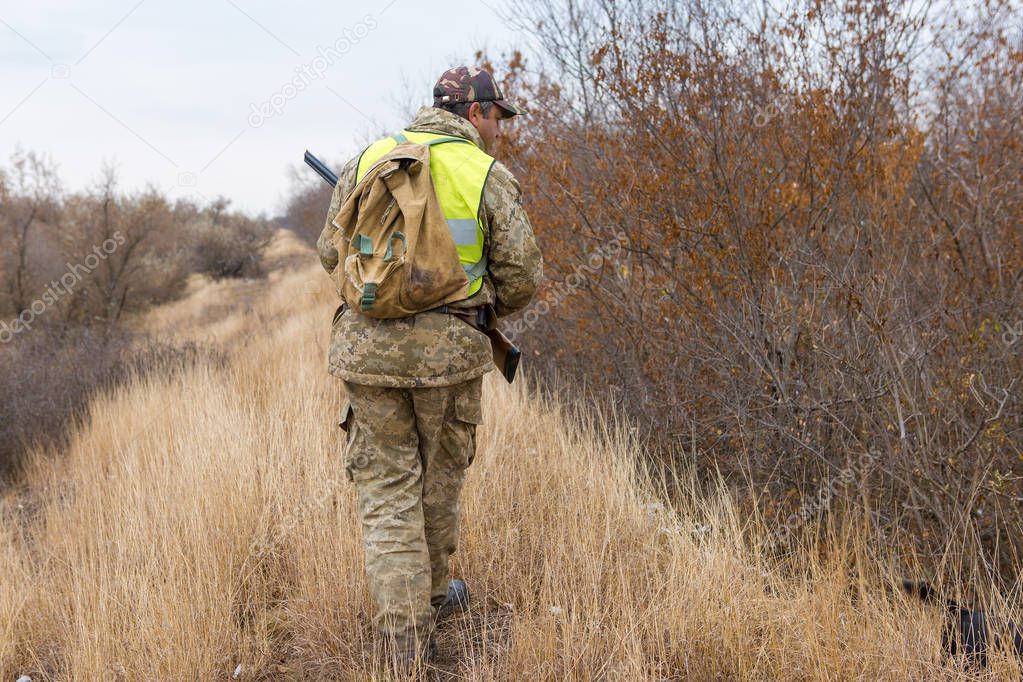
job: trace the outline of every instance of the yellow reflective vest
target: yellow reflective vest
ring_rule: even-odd
[[[356,178],[357,184],[375,163],[400,143],[409,142],[430,145],[430,174],[447,224],[456,245],[461,263],[469,279],[466,298],[480,291],[487,265],[485,255],[484,233],[479,213],[484,185],[495,160],[467,139],[449,135],[404,130],[394,135],[381,139],[369,146],[359,159]]]

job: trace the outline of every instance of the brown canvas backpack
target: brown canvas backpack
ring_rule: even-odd
[[[403,141],[386,154],[369,169],[342,205],[333,222],[337,230],[332,240],[339,254],[339,263],[331,276],[348,306],[368,316],[376,318],[396,318],[409,316],[464,298],[469,279],[460,262],[458,252],[435,191],[430,171],[430,145]]]

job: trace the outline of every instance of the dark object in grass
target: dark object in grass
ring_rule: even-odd
[[[942,633],[942,650],[951,657],[963,655],[969,664],[979,667],[986,667],[988,663],[987,655],[990,648],[1000,646],[1002,641],[1011,637],[1012,648],[1017,656],[1023,657],[1023,632],[1017,624],[1010,620],[1000,618],[981,610],[969,608],[953,600],[941,600],[934,590],[925,582],[915,582],[903,579],[902,584],[905,591],[927,603],[944,605],[946,612]]]

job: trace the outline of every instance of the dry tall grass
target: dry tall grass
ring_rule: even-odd
[[[189,299],[155,311],[141,324],[221,346],[229,361],[133,382],[96,400],[65,453],[36,453],[23,486],[3,496],[0,535],[0,680],[27,673],[37,679],[229,679],[239,666],[238,679],[364,679],[383,676],[372,651],[360,542],[351,489],[341,474],[338,384],[325,374],[326,335],[333,302],[323,274],[313,267],[276,271],[264,282],[193,283]],[[737,517],[727,495],[683,495],[679,509],[667,509],[635,465],[637,446],[627,430],[596,414],[578,415],[531,394],[526,385],[490,381],[486,387],[485,418],[463,505],[464,532],[453,570],[470,580],[476,596],[474,611],[443,626],[435,675],[441,679],[919,679],[956,676],[952,667],[940,667],[938,613],[891,596],[880,561],[866,569],[857,537],[838,536],[827,546],[789,557],[796,570],[780,573],[758,545],[768,530]],[[994,659],[994,678],[1013,676],[1013,663],[1003,657]],[[270,254],[294,256],[299,246],[280,238]]]

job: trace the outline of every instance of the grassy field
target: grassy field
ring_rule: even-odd
[[[339,384],[324,372],[333,293],[310,251],[282,235],[270,250],[276,268],[265,282],[191,282],[186,299],[155,310],[135,323],[157,334],[214,346],[213,360],[142,378],[94,401],[65,452],[36,452],[23,483],[0,501],[0,679],[216,680],[383,678],[382,663],[374,657],[353,492],[340,469]],[[787,558],[784,572],[766,550],[767,525],[739,517],[728,494],[697,495],[685,474],[659,486],[639,473],[635,434],[613,418],[536,397],[524,381],[511,387],[489,376],[485,391],[485,418],[463,505],[463,534],[453,571],[469,580],[477,599],[472,611],[441,626],[439,659],[429,674],[434,679],[765,679],[954,679],[965,676],[939,657],[940,613],[893,594],[885,557],[869,558],[859,538],[846,534]],[[1001,653],[994,658],[990,679],[1013,678],[1019,671]],[[663,504],[662,485],[681,490],[670,509]]]

